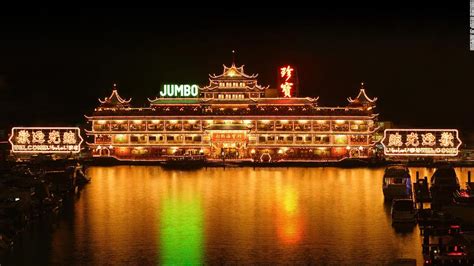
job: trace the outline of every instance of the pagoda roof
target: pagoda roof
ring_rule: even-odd
[[[116,83],[115,85],[114,83],[113,88],[111,95],[109,97],[105,97],[103,100],[99,98],[99,102],[101,103],[100,107],[129,107],[130,105],[131,98],[127,100],[123,99],[119,94],[116,87]]]
[[[247,79],[253,79],[258,77],[258,74],[253,74],[251,75],[245,74],[244,69],[244,65],[238,67],[233,63],[229,68],[225,65],[223,65],[223,73],[220,75],[213,74],[208,76],[212,79],[240,79],[244,78]]]
[[[365,91],[364,83],[361,83],[359,94],[353,99],[350,97],[347,98],[348,101],[350,106],[368,106],[375,105],[376,100],[377,102],[377,97],[372,98],[372,99],[368,97]]]

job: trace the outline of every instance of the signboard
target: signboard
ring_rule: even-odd
[[[298,92],[298,82],[297,78],[296,71],[292,66],[288,65],[287,66],[281,67],[279,73],[279,80],[280,86],[279,91],[280,97],[290,98],[293,97],[297,96]]]
[[[246,134],[244,133],[217,133],[213,132],[212,135],[211,140],[214,142],[230,142],[235,141],[237,142],[246,141]]]
[[[159,93],[159,96],[163,98],[194,98],[199,96],[199,87],[198,85],[182,84],[165,84],[162,88]]]
[[[383,146],[385,155],[392,156],[455,156],[459,153],[459,148],[462,142],[459,138],[458,130],[454,129],[386,129],[384,132],[384,136],[381,142]]]
[[[12,152],[17,153],[79,153],[81,144],[84,141],[80,135],[80,129],[76,127],[15,127],[11,129],[11,134],[9,141],[12,147]]]

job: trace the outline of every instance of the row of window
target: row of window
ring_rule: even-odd
[[[341,132],[346,131],[364,132],[373,129],[373,122],[366,123],[356,122],[350,123],[348,122],[340,123],[325,121],[291,121],[279,120],[275,121],[265,120],[260,120],[256,122],[257,130],[262,131],[331,131],[329,130]],[[144,121],[139,123],[131,121],[128,124],[127,121],[119,123],[117,122],[94,122],[94,129],[96,131],[173,131],[201,131],[201,121],[187,121],[171,120],[169,121]],[[215,124],[243,124],[249,126],[250,128],[255,127],[255,121],[245,120],[223,120],[221,121],[215,121]],[[214,122],[205,120],[202,126],[207,127]]]

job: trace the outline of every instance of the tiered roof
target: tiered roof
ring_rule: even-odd
[[[364,83],[362,81],[359,93],[356,97],[357,98],[353,99],[350,97],[347,98],[348,102],[349,102],[349,106],[354,107],[362,107],[364,108],[371,109],[376,106],[375,105],[376,100],[377,102],[377,97],[370,99],[367,95],[365,91]]]
[[[201,88],[201,91],[211,91],[219,88],[228,90],[231,89],[239,89],[243,88],[239,86],[235,87],[231,86],[229,89],[228,87],[222,88],[219,84],[223,82],[241,83],[245,83],[245,90],[254,90],[263,91],[269,87],[269,86],[264,87],[258,84],[257,85],[257,80],[258,74],[252,74],[250,75],[245,73],[244,69],[244,65],[237,67],[234,63],[229,67],[223,64],[223,73],[219,75],[213,74],[209,74],[209,81],[210,81],[209,85]]]
[[[113,84],[113,87],[111,95],[109,97],[105,97],[102,101],[99,97],[100,107],[103,108],[126,108],[130,107],[131,98],[127,100],[123,99],[118,93],[117,89],[116,84]]]

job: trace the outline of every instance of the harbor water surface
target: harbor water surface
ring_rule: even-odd
[[[113,265],[133,264],[158,265],[239,264],[265,264],[274,263],[297,264],[385,264],[396,258],[413,258],[422,264],[421,238],[418,226],[392,226],[390,215],[390,204],[384,203],[382,188],[383,168],[376,169],[358,168],[351,169],[335,168],[211,168],[191,171],[167,170],[157,166],[116,166],[112,167],[90,167],[87,172],[93,182],[84,188],[72,201],[66,203],[58,217],[34,225],[22,235],[8,259],[12,264]],[[435,169],[410,168],[413,182],[417,170],[421,176],[431,176]],[[457,173],[463,188],[467,178],[467,168],[457,168]]]

